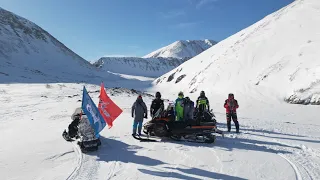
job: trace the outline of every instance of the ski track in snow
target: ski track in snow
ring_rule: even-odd
[[[291,165],[295,172],[297,180],[302,180],[301,173],[300,172],[294,163],[289,160],[289,159],[284,156],[280,154],[278,154],[279,156],[283,158]]]
[[[83,160],[83,155],[79,147],[76,143],[72,143],[74,150],[75,154],[76,152],[77,160],[77,166],[75,168],[66,180],[72,180],[77,178],[79,174],[80,169],[82,166],[83,162],[82,158]]]
[[[275,153],[287,161],[292,167],[296,175],[297,180],[308,179],[316,179],[320,177],[320,173],[319,172],[320,168],[319,164],[318,164],[314,162],[319,162],[319,155],[318,157],[318,161],[314,161],[314,160],[310,158],[316,158],[317,155],[315,153],[314,155],[307,151],[304,145],[290,144],[281,142],[281,141],[270,138],[260,138],[262,137],[256,139],[264,140],[266,142],[275,142],[280,144],[278,145],[284,145],[280,147],[272,146],[268,146],[268,148],[272,149],[275,151],[286,151],[291,152],[287,155],[283,153]],[[241,132],[243,133],[239,136],[243,138],[245,134],[246,136],[246,132]],[[231,137],[235,138],[240,137],[237,135],[231,135]],[[250,139],[249,135],[248,137],[245,137],[246,139]],[[287,146],[291,146],[292,147],[287,147]]]

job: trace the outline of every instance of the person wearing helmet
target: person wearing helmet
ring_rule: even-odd
[[[199,112],[203,113],[204,111],[208,111],[208,112],[210,111],[210,107],[208,98],[205,96],[205,92],[203,91],[201,91],[200,95],[197,100],[196,105],[196,107],[198,111]]]
[[[160,92],[156,92],[155,97],[156,97],[152,102],[150,108],[150,115],[153,119],[154,117],[154,116],[159,109],[165,110],[164,109],[164,102],[161,98],[161,94]]]
[[[182,121],[183,119],[184,113],[183,109],[184,111],[184,96],[183,92],[180,91],[178,95],[178,97],[175,102],[175,109],[176,121]]]
[[[239,123],[237,119],[237,111],[236,113],[237,108],[239,108],[238,102],[235,98],[234,100],[234,94],[230,93],[228,96],[228,99],[226,99],[224,104],[224,108],[226,108],[226,114],[227,122],[228,132],[230,132],[231,128],[231,119],[232,119],[236,127],[236,131],[238,134],[239,130]]]
[[[148,113],[146,104],[144,102],[141,95],[139,95],[137,99],[133,104],[131,109],[132,117],[134,118],[133,129],[132,135],[136,135],[137,127],[138,129],[138,133],[140,137],[141,134],[143,119],[146,118],[147,120],[147,113]]]

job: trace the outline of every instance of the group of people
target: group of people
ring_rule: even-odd
[[[208,98],[206,96],[204,91],[200,91],[200,96],[197,98],[196,105],[194,103],[189,97],[184,97],[183,91],[178,93],[178,97],[175,101],[173,109],[173,113],[176,121],[185,121],[194,119],[194,112],[197,111],[197,114],[201,114],[206,111],[209,112],[210,110],[210,106]],[[143,100],[140,94],[137,99],[133,104],[131,110],[132,117],[134,118],[133,128],[132,135],[137,135],[135,134],[141,135],[143,120],[144,118],[148,119],[148,113],[146,104]],[[238,102],[234,97],[234,94],[230,93],[225,101],[224,106],[226,110],[226,115],[228,132],[232,131],[231,130],[231,119],[234,123],[236,128],[236,132],[239,133],[239,124],[236,111],[239,107]],[[159,109],[164,110],[164,102],[161,98],[161,93],[156,91],[155,98],[151,103],[150,108],[150,115],[153,119]]]
[[[206,96],[204,91],[201,91],[200,95],[196,101],[196,106],[194,103],[189,97],[184,97],[183,91],[178,93],[178,97],[173,104],[169,105],[165,112],[171,117],[173,121],[188,121],[198,119],[199,115],[201,116],[205,114],[204,112],[210,112],[210,106],[208,98]],[[63,132],[68,138],[77,138],[78,131],[87,136],[94,136],[94,131],[90,126],[88,120],[80,120],[87,117],[82,111],[81,108],[77,108],[72,116],[73,121],[68,128],[68,132]],[[134,119],[132,135],[141,134],[143,123],[143,119],[148,117],[148,109],[140,94],[133,104],[131,110],[131,114]],[[236,128],[236,132],[239,133],[239,124],[237,116],[237,109],[239,108],[238,101],[234,98],[234,94],[230,93],[224,103],[224,107],[226,110],[226,114],[227,126],[229,133],[231,129],[231,119],[234,123]],[[152,102],[150,106],[150,115],[152,119],[159,116],[165,109],[164,106],[164,101],[161,97],[161,93],[156,91],[155,98]],[[98,142],[98,147],[101,143],[99,137],[94,140]]]

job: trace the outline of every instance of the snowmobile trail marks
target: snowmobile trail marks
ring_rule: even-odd
[[[77,142],[72,142],[72,143],[74,147],[74,151],[75,151],[78,158],[77,166],[76,166],[74,170],[69,176],[67,179],[68,180],[90,180],[95,179],[97,172],[98,172],[99,164],[94,157],[95,156],[92,156],[82,153],[80,148]]]
[[[253,145],[262,146],[270,150],[275,154],[276,154],[286,161],[292,168],[294,172],[296,177],[298,180],[303,179],[319,179],[320,175],[320,165],[316,163],[319,158],[317,150],[307,148],[303,145],[298,145],[295,143],[285,143],[280,139],[276,139],[268,137],[262,136],[255,136],[255,134],[248,134],[245,132],[236,136],[231,135],[229,138],[234,139],[233,142],[235,144],[239,143],[237,140],[238,137],[240,142],[242,138],[253,142],[258,141]]]
[[[78,159],[77,164],[77,166],[75,168],[66,180],[71,180],[76,179],[79,173],[79,171],[82,165],[82,162],[83,156],[81,152],[80,147],[78,147],[77,143],[75,143],[73,142],[74,151]]]
[[[294,163],[292,162],[284,156],[281,154],[277,154],[284,159],[291,165],[295,172],[297,180],[302,180],[301,173],[300,172]]]

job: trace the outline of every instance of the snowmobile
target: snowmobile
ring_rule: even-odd
[[[143,131],[147,136],[147,138],[135,137],[137,139],[141,141],[156,141],[153,137],[162,138],[169,138],[173,140],[180,141],[184,141],[204,143],[214,143],[216,138],[215,133],[221,134],[223,137],[223,132],[217,129],[215,116],[212,110],[209,112],[200,113],[195,111],[192,119],[188,119],[184,121],[175,121],[175,118],[173,108],[173,104],[169,104],[167,110],[159,109],[153,119],[149,121],[143,125]]]
[[[68,133],[65,129],[62,134],[63,138],[68,142],[73,141],[78,141],[77,143],[79,146],[82,152],[96,151],[101,144],[101,143],[100,139],[95,136],[95,132],[91,126],[89,121],[87,117],[81,110],[81,108],[77,108],[75,112],[72,116],[71,118],[73,119],[72,123],[70,124],[68,128]]]

